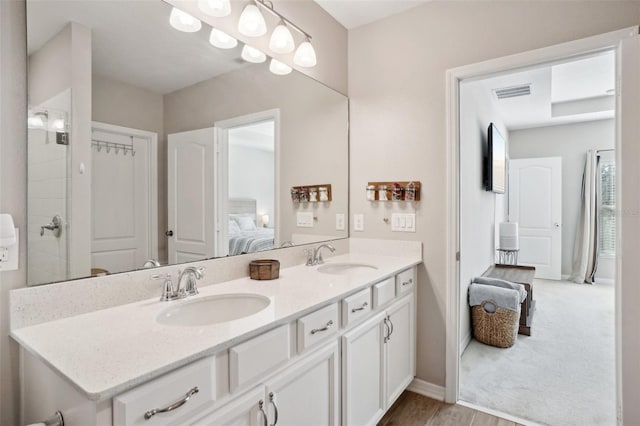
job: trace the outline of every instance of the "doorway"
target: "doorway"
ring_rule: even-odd
[[[463,148],[458,145],[462,132],[463,104],[459,103],[461,92],[461,85],[466,81],[478,80],[499,74],[503,75],[511,72],[543,64],[563,62],[581,55],[592,54],[616,49],[620,41],[637,35],[637,27],[592,38],[523,54],[513,57],[503,58],[448,71],[449,94],[448,99],[450,126],[449,139],[451,143],[449,190],[454,195],[449,198],[450,223],[456,225],[450,227],[449,278],[447,337],[447,382],[446,397],[448,402],[457,402],[460,398],[460,356],[464,347],[463,342],[463,326],[466,324],[462,315],[461,302],[466,299],[465,289],[460,287],[465,273],[462,264],[456,261],[456,257],[465,258],[462,236],[464,231],[463,226],[465,210],[458,209],[461,205],[458,197],[463,195],[465,188],[459,172],[465,165],[462,153]],[[487,235],[491,242],[484,248],[485,256],[477,263],[484,262],[485,267],[494,260],[495,241],[497,237],[494,225],[508,217],[507,208],[500,208],[508,205],[508,199],[497,200],[495,195],[489,205],[494,208],[480,209],[475,210],[494,220],[492,224],[480,231]],[[616,315],[619,319],[620,300],[616,300]],[[619,370],[615,375],[619,384],[620,374]],[[482,270],[478,270],[474,275],[482,274]],[[616,282],[616,286],[621,286],[621,280]],[[620,348],[620,339],[615,347]],[[501,212],[503,216],[499,218],[497,212]],[[461,113],[458,117],[458,107]]]

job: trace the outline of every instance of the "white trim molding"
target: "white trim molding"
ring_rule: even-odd
[[[446,403],[456,403],[459,398],[459,371],[461,352],[460,311],[459,260],[459,152],[460,148],[459,119],[459,85],[462,80],[471,79],[479,79],[489,76],[535,66],[546,63],[564,61],[604,51],[617,49],[620,42],[638,34],[638,25],[616,31],[565,43],[481,62],[447,70],[446,75],[447,172],[446,190],[447,198],[447,238],[446,251],[447,265],[446,270],[447,296],[446,329]],[[616,300],[616,316],[620,315],[620,302]],[[621,346],[619,340],[616,345],[616,353],[620,352]],[[621,370],[617,371],[617,380],[621,381]]]
[[[433,384],[417,378],[414,379],[407,388],[407,390],[411,391],[438,401],[445,401],[445,387]]]

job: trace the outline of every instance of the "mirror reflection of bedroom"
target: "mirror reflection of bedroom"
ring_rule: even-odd
[[[274,120],[260,122],[236,127],[228,130],[228,197],[229,220],[228,239],[229,255],[234,255],[274,249],[275,192],[275,143]]]
[[[616,254],[615,71],[615,54],[611,51],[460,82],[460,283],[461,287],[460,398],[469,405],[501,412],[515,422],[557,425],[616,425],[615,336],[615,294],[614,287]]]

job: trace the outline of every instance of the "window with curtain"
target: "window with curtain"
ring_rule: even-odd
[[[616,205],[616,169],[614,160],[603,156],[600,160],[599,169],[600,197],[598,217],[599,219],[599,253],[603,255],[615,255],[616,237],[616,216],[615,211]]]

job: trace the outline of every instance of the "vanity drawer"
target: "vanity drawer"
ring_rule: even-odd
[[[247,384],[252,384],[258,379],[288,361],[291,357],[290,344],[290,326],[287,324],[233,347],[229,351],[230,392],[233,392]]]
[[[115,425],[160,425],[179,422],[180,419],[193,413],[205,405],[214,401],[216,397],[215,362],[215,357],[209,357],[167,374],[159,378],[128,391],[113,398],[113,419]],[[154,414],[152,410],[159,410],[175,405],[181,400],[186,400],[185,404],[165,413],[158,412]],[[145,414],[150,418],[145,420]],[[197,393],[194,392],[197,386]]]
[[[371,288],[367,288],[342,300],[342,310],[343,328],[365,317],[371,310]]]
[[[415,285],[415,268],[411,268],[396,274],[396,292],[399,297],[402,294],[412,290]]]
[[[376,284],[372,287],[373,297],[373,309],[377,309],[379,307],[384,305],[390,301],[395,298],[395,279],[392,277]]]
[[[337,334],[338,328],[338,304],[334,303],[305,316],[297,320],[298,346],[298,352],[301,352],[319,342]]]

